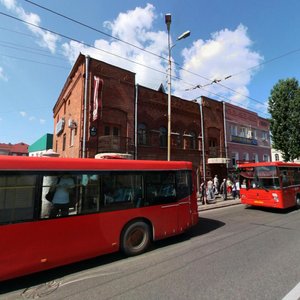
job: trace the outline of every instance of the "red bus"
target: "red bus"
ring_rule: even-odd
[[[295,206],[299,208],[300,206],[300,164],[295,163],[273,162],[262,162],[258,163],[246,163],[238,165],[239,171],[240,193],[241,199],[241,203],[256,206],[270,207],[283,209]]]
[[[193,183],[192,166],[190,162],[147,161],[112,159],[79,159],[0,156],[0,280],[5,280],[20,276],[121,250],[128,256],[136,255],[146,251],[151,242],[171,236],[180,234],[198,222],[196,191]],[[55,191],[52,203],[45,199],[50,190]],[[67,192],[69,204],[61,203]]]

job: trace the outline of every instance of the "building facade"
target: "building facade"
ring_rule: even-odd
[[[55,105],[53,110],[54,118],[54,129],[53,150],[61,155],[59,157],[94,157],[99,153],[106,153],[117,152],[134,154],[134,122],[135,74],[130,72],[85,56],[80,54],[72,69],[70,74]],[[93,98],[96,86],[95,81],[95,76],[101,80],[101,86],[98,85],[99,104],[98,115],[95,119],[93,115]]]
[[[238,161],[271,161],[271,147],[269,121],[266,119],[262,118],[256,113],[234,105],[229,103],[225,103],[226,142],[227,148],[228,166],[229,170],[235,167]]]
[[[80,54],[69,75],[53,110],[54,122],[53,150],[63,157],[89,157],[115,155],[137,159],[156,160],[167,160],[167,150],[168,104],[167,95],[162,88],[155,90],[135,84],[135,74],[131,72],[108,64]],[[203,97],[198,101],[190,101],[172,96],[171,103],[171,160],[184,160],[191,161],[198,178],[198,185],[201,180],[211,178],[217,175],[221,178],[227,177],[227,166],[233,166],[235,162],[230,160],[237,151],[236,160],[243,159],[246,152],[252,157],[255,152],[262,161],[264,154],[270,155],[269,146],[261,139],[257,145],[250,144],[241,139],[237,139],[243,127],[250,128],[259,136],[264,130],[268,130],[268,122],[253,113],[226,103]],[[234,126],[237,127],[236,134],[232,134]]]
[[[28,147],[29,156],[42,156],[47,153],[48,150],[52,149],[53,145],[53,134],[51,134],[47,133],[31,145]]]
[[[28,149],[29,145],[25,143],[21,142],[21,143],[14,144],[8,143],[10,144],[0,143],[0,155],[19,156],[28,156]]]

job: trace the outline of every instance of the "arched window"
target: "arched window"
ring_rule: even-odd
[[[279,161],[279,154],[275,154],[275,161]]]
[[[190,149],[196,150],[197,149],[196,144],[196,136],[195,132],[191,132],[190,135]]]
[[[143,123],[142,123],[138,125],[138,144],[141,145],[147,145],[147,132],[146,125]]]
[[[159,137],[160,147],[166,147],[167,145],[167,129],[164,127],[160,127],[159,130]]]

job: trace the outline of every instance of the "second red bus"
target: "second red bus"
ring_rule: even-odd
[[[257,163],[246,163],[238,165],[239,171],[240,191],[241,203],[255,206],[270,207],[283,209],[296,206],[296,207],[300,207],[300,164],[295,163],[273,162],[259,162]]]

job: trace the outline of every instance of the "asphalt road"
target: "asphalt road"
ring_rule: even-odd
[[[81,299],[156,299],[252,299],[283,299],[298,284],[300,280],[300,211],[294,210],[289,210],[282,212],[274,210],[246,208],[242,205],[200,212],[199,224],[189,232],[182,236],[155,243],[150,251],[140,256],[131,258],[125,258],[120,254],[109,255],[69,266],[13,280],[0,284],[0,299]],[[296,289],[296,297],[287,296],[286,300],[297,299],[300,295]]]

